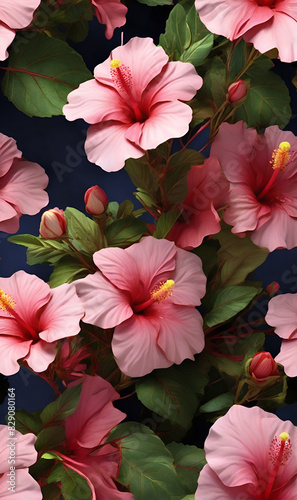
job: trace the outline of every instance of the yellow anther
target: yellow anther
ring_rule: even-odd
[[[288,433],[284,432],[280,434],[279,437],[282,441],[287,441],[289,438],[290,437]]]
[[[11,296],[7,294],[1,289],[0,290],[0,309],[1,309],[8,312],[15,307],[15,302],[12,296]]]
[[[289,149],[290,151],[291,146],[289,142],[284,141],[280,143],[278,149],[274,150],[272,157],[273,169],[280,169],[284,170],[290,158]]]
[[[172,289],[174,285],[174,281],[170,279],[165,282],[160,283],[151,293],[151,298],[156,301],[160,302],[164,300],[173,294]]]
[[[110,63],[110,67],[113,69],[119,68],[121,66],[121,62],[120,59],[112,59]]]

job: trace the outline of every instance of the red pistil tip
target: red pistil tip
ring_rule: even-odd
[[[165,282],[161,282],[151,293],[151,297],[154,301],[158,302],[162,302],[163,301],[173,294],[172,289],[174,285],[174,281],[170,279]]]
[[[280,143],[278,149],[274,150],[271,163],[273,164],[273,169],[279,169],[284,170],[290,158],[289,149],[290,151],[291,146],[289,142],[284,141]]]
[[[113,69],[119,68],[121,65],[121,60],[119,59],[112,59],[110,63],[110,67]]]
[[[15,305],[15,301],[14,301],[13,297],[7,294],[1,289],[0,290],[0,309],[4,310],[5,311],[10,312],[11,309],[14,309]]]

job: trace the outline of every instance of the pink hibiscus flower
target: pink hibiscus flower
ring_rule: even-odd
[[[19,226],[19,219],[22,214],[34,215],[38,213],[42,208],[48,204],[49,199],[47,194],[44,190],[48,183],[48,177],[42,167],[37,164],[22,159],[22,153],[18,150],[15,140],[0,133],[0,230],[10,233],[18,232]]]
[[[211,32],[222,35],[231,40],[235,40],[242,36],[246,42],[253,43],[256,49],[263,53],[274,48],[278,49],[280,59],[285,62],[292,62],[297,60],[297,4],[296,0],[249,0],[248,2],[245,0],[195,0],[195,6],[200,16],[202,21]]]
[[[213,425],[205,442],[206,459],[208,463],[201,472],[198,481],[198,488],[195,495],[195,500],[233,500],[237,499],[248,500],[254,499],[287,500],[296,500],[297,482],[297,454],[296,450],[297,434],[297,428],[289,421],[282,421],[276,415],[266,412],[258,407],[248,408],[235,404],[226,415],[218,419]]]
[[[7,48],[12,42],[15,36],[15,31],[18,29],[22,29],[28,26],[32,22],[34,12],[40,4],[41,0],[0,0],[0,60],[5,60],[8,56]]]
[[[30,368],[36,372],[41,372],[47,369],[48,365],[55,359],[57,340],[78,334],[80,330],[80,320],[83,316],[82,304],[76,294],[74,287],[65,284],[51,290],[49,285],[36,276],[28,274],[23,271],[18,271],[9,278],[0,278],[0,360],[1,372],[5,375],[13,375],[19,371],[18,360],[26,361]]]
[[[297,294],[288,294],[279,295],[271,299],[268,304],[268,312],[265,318],[266,322],[271,326],[275,327],[275,333],[284,340],[282,341],[280,353],[276,356],[275,361],[283,365],[286,374],[291,377],[297,376],[297,366],[296,362],[297,350]]]
[[[126,249],[116,248],[104,248],[93,255],[94,262],[101,271],[75,282],[78,294],[84,305],[86,313],[84,321],[106,329],[115,327],[112,343],[112,350],[120,369],[129,376],[142,376],[157,368],[166,368],[175,363],[179,364],[186,358],[194,359],[193,354],[200,352],[204,346],[204,338],[201,315],[195,308],[205,293],[206,280],[199,257],[176,247],[172,242],[161,240],[148,236]]]
[[[35,500],[42,500],[42,493],[39,485],[29,473],[29,466],[33,465],[37,459],[37,452],[34,446],[37,437],[30,433],[23,435],[14,429],[14,436],[10,435],[9,427],[5,425],[0,425],[0,499],[22,500],[26,499]]]
[[[153,149],[170,138],[182,137],[187,131],[192,117],[192,109],[183,102],[191,99],[202,85],[202,80],[190,63],[176,62],[168,62],[168,57],[162,47],[156,47],[151,38],[131,38],[128,43],[113,50],[109,58],[94,69],[95,79],[83,83],[75,90],[68,95],[68,103],[62,108],[68,121],[82,118],[91,125],[88,130],[85,148],[89,161],[101,166],[105,171],[116,171],[122,168],[127,158],[138,158],[144,155],[145,150]]]
[[[192,166],[187,178],[188,188],[188,194],[185,200],[181,205],[183,212],[180,220],[174,225],[167,238],[183,248],[189,250],[199,246],[202,242],[205,236],[218,233],[221,229],[220,222],[220,218],[217,211],[225,205],[228,200],[229,185],[222,173],[219,162],[216,158],[212,157],[205,160],[204,164]]]
[[[118,447],[105,442],[111,429],[120,423],[127,416],[114,407],[112,402],[120,397],[110,383],[98,376],[85,376],[83,383],[78,407],[75,412],[65,419],[65,427],[66,443],[62,453],[55,450],[63,459],[63,464],[82,475],[87,481],[92,493],[92,500],[133,500],[133,494],[119,491],[114,482],[119,473],[120,455]],[[70,383],[70,387],[80,382]]]
[[[222,124],[211,148],[211,154],[219,159],[224,173],[230,184],[230,205],[225,211],[224,220],[233,227],[232,232],[240,236],[249,235],[255,244],[261,247],[267,247],[271,252],[277,248],[284,248],[291,249],[297,245],[297,160],[296,156],[297,144],[297,139],[290,131],[282,131],[276,126],[268,127],[263,135],[258,135],[255,129],[247,127],[243,121],[232,125],[226,123]]]
[[[120,0],[92,0],[92,4],[95,9],[95,12],[99,22],[106,25],[105,33],[106,39],[111,39],[114,33],[114,29],[118,27],[122,27],[126,22],[126,14],[128,10],[126,6],[122,4]]]

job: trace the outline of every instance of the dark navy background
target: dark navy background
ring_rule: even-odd
[[[133,199],[134,186],[124,170],[114,173],[106,173],[99,167],[88,162],[83,147],[87,126],[82,120],[68,122],[63,116],[48,118],[30,118],[19,111],[0,93],[0,132],[16,139],[18,147],[26,159],[39,163],[46,171],[50,180],[47,190],[51,201],[46,209],[56,207],[63,209],[70,205],[84,212],[84,193],[90,186],[97,184],[104,189],[110,201],[121,202],[126,199]],[[170,11],[170,7],[148,7],[133,0],[127,3],[128,7],[127,22],[123,29],[125,43],[133,36],[152,36],[157,45],[160,33],[164,32],[166,20]],[[280,283],[282,292],[297,293],[297,248],[290,251],[283,250],[271,253],[264,264],[255,272],[255,278],[263,281],[265,286],[274,280]],[[19,373],[8,378],[10,386],[16,388],[16,407],[26,409],[32,412],[38,409],[42,410],[55,396],[51,388],[38,376],[22,368]],[[104,61],[109,55],[111,50],[121,44],[120,29],[115,30],[114,38],[109,41],[105,39],[103,26],[94,19],[90,24],[89,36],[84,42],[72,45],[82,56],[91,72],[96,65]],[[0,232],[0,277],[7,277],[21,269],[47,280],[51,271],[48,265],[27,266],[26,261],[26,248],[10,243],[6,239],[8,235]],[[292,130],[297,136],[297,100],[296,89],[290,82],[296,71],[293,65],[278,63],[276,70],[286,81],[291,92],[293,117],[287,129]],[[19,233],[30,233],[38,236],[39,223],[41,214],[31,217],[21,216]],[[297,426],[297,403],[278,411],[279,416],[291,419]],[[7,412],[6,400],[0,407],[0,422],[4,422],[4,417]],[[280,343],[276,342],[269,345],[275,355]],[[198,147],[198,143],[192,142],[191,147]],[[4,71],[0,69],[1,77]]]

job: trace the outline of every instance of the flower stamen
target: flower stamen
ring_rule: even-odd
[[[111,60],[110,65],[110,71],[111,77],[116,88],[125,100],[128,98],[129,103],[133,110],[135,116],[135,120],[142,123],[145,119],[132,93],[132,89],[133,85],[132,75],[130,69],[122,63],[120,59],[115,58]]]
[[[144,302],[140,304],[134,305],[133,308],[134,312],[139,312],[145,309],[155,302],[161,303],[173,294],[172,289],[174,285],[174,281],[170,279],[160,283],[150,292],[151,298]]]
[[[289,152],[291,146],[289,142],[284,141],[280,143],[278,149],[275,149],[272,154],[272,160],[271,160],[273,172],[271,177],[267,184],[257,197],[258,201],[259,200],[264,197],[272,186],[277,176],[281,170],[285,170],[291,156]]]
[[[11,295],[7,294],[1,289],[0,290],[0,309],[9,313],[10,315],[14,317],[17,322],[27,331],[30,333],[30,334],[34,339],[39,338],[38,335],[34,329],[19,316],[15,309],[16,305],[16,303],[14,299]]]
[[[273,469],[265,490],[264,494],[262,498],[265,499],[269,499],[273,486],[276,476],[281,466],[284,466],[287,462],[289,458],[292,453],[292,448],[290,440],[289,433],[284,432],[279,435],[279,437],[275,436],[271,442],[269,454],[269,458],[273,465]]]

